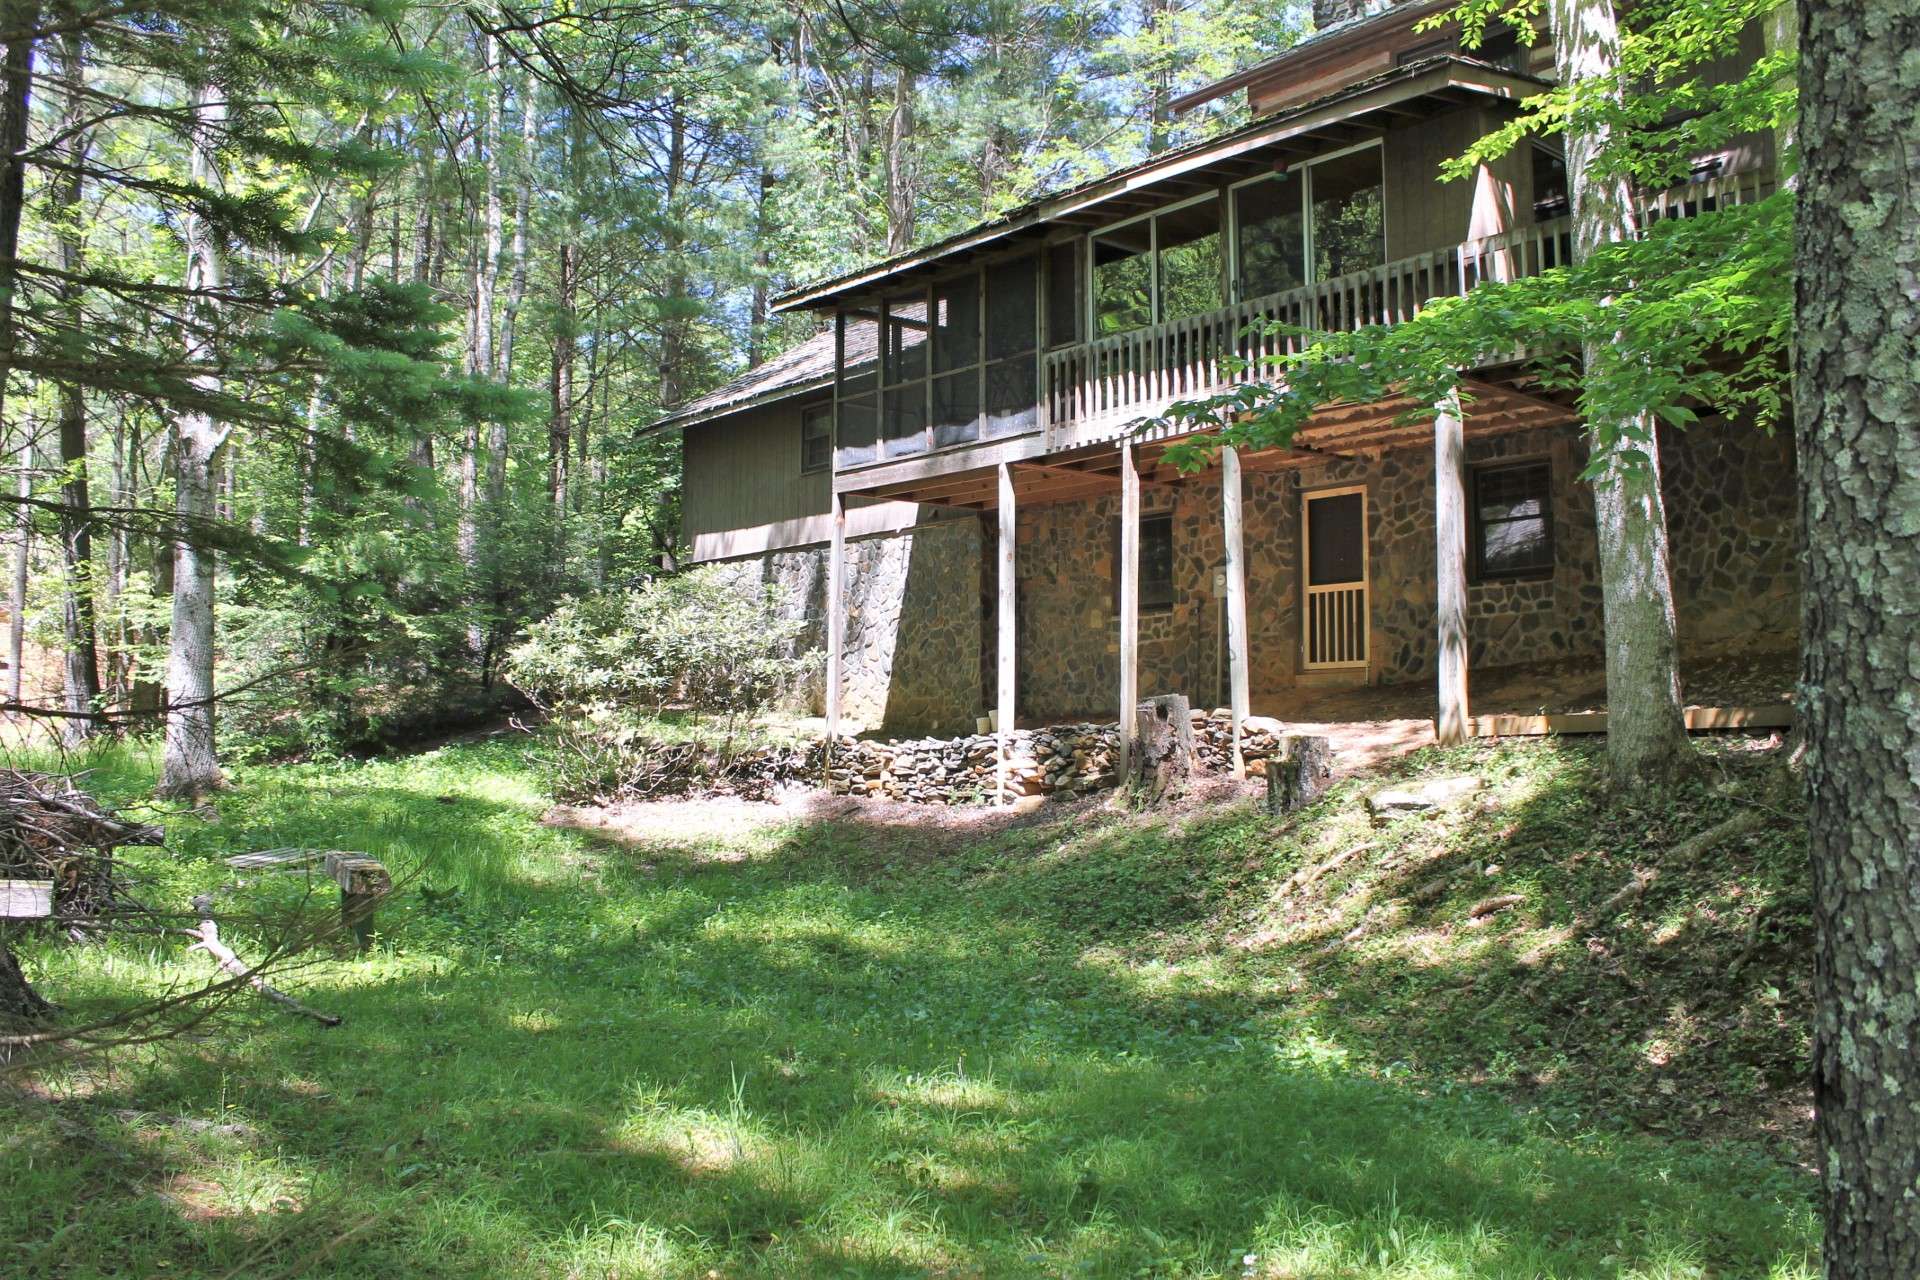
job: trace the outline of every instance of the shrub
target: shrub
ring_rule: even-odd
[[[813,668],[818,655],[797,651],[803,621],[782,616],[774,590],[749,591],[718,568],[702,568],[627,591],[568,601],[528,630],[526,639],[508,654],[507,678],[548,715],[551,781],[562,799],[592,799],[669,794],[710,785],[729,776],[740,750],[761,745],[749,722],[794,693]]]

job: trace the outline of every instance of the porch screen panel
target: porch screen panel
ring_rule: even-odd
[[[982,433],[988,437],[1015,435],[1038,428],[1037,366],[1039,286],[1037,256],[1029,256],[990,266],[985,273],[985,413]]]
[[[1312,499],[1308,503],[1308,586],[1322,586],[1359,582],[1364,576],[1363,496],[1357,492]]]
[[[878,321],[873,312],[847,311],[839,315],[839,343],[836,361],[837,384],[835,433],[837,466],[842,469],[876,461],[878,422]]]
[[[932,416],[933,444],[936,448],[975,441],[979,434],[980,396],[980,280],[972,273],[936,286],[933,299],[933,349]]]
[[[1315,280],[1324,280],[1381,266],[1385,261],[1382,147],[1370,146],[1359,151],[1311,165],[1311,224]]]
[[[881,437],[883,456],[890,458],[921,452],[928,448],[926,415],[928,350],[928,304],[925,295],[915,294],[888,301],[882,319],[882,360]]]
[[[1223,307],[1224,264],[1219,202],[1209,198],[1157,217],[1160,322],[1168,322]]]
[[[1150,324],[1153,316],[1151,254],[1152,221],[1145,219],[1092,237],[1093,338],[1132,331]]]
[[[1078,344],[1082,339],[1083,299],[1081,277],[1081,242],[1074,241],[1054,246],[1047,251],[1047,340],[1050,348]]]
[[[1234,191],[1240,298],[1249,299],[1296,288],[1306,283],[1304,222],[1299,179],[1276,175],[1238,188]]]

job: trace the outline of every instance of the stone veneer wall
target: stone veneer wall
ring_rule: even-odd
[[[995,574],[992,523],[962,518],[850,544],[845,714],[856,723],[897,732],[964,732],[993,699]],[[1245,507],[1252,687],[1256,693],[1289,687],[1300,677],[1300,531],[1303,494],[1353,485],[1367,487],[1371,594],[1371,679],[1380,684],[1430,680],[1436,663],[1432,454],[1423,448],[1301,470],[1247,475]],[[1791,442],[1738,424],[1704,424],[1663,437],[1662,453],[1682,642],[1688,652],[1791,648],[1798,623],[1797,524]],[[1019,707],[1022,718],[1060,719],[1100,713],[1118,693],[1118,637],[1112,581],[1117,497],[1028,508],[1019,518]],[[1599,654],[1604,635],[1591,490],[1578,478],[1587,457],[1579,430],[1572,427],[1472,439],[1469,463],[1546,457],[1552,464],[1556,566],[1550,577],[1469,584],[1469,661],[1483,667]],[[1212,593],[1213,573],[1224,561],[1218,483],[1204,480],[1143,491],[1142,513],[1174,516],[1175,602],[1141,618],[1141,695],[1182,692],[1202,707],[1226,698],[1221,603]],[[777,584],[789,609],[803,610],[810,625],[801,643],[824,650],[826,547],[811,547],[731,562],[745,580]],[[816,712],[824,705],[819,681],[809,693]]]
[[[1703,423],[1685,432],[1664,432],[1661,451],[1678,625],[1684,652],[1781,651],[1797,647],[1800,621],[1799,526],[1794,453],[1790,429],[1767,436],[1748,423]]]
[[[977,521],[955,520],[921,526],[909,532],[852,541],[847,546],[848,601],[843,715],[865,727],[900,732],[965,732],[971,730],[980,704],[980,574],[984,556]],[[803,616],[807,624],[798,644],[825,653],[827,547],[815,546],[726,562],[742,583],[775,585],[786,616]],[[812,712],[824,711],[824,670],[806,693]]]
[[[1303,494],[1355,485],[1367,487],[1371,594],[1371,679],[1385,684],[1431,678],[1436,661],[1432,454],[1413,448],[1304,470],[1247,475],[1245,505],[1251,682],[1255,692],[1291,686],[1300,675],[1300,530]],[[1110,701],[1118,679],[1118,640],[1111,585],[1116,497],[1023,512],[1020,551],[1023,714],[1044,717],[1083,714]],[[1470,584],[1470,661],[1488,666],[1598,653],[1601,641],[1601,602],[1590,490],[1576,481],[1586,456],[1577,431],[1570,428],[1488,437],[1468,443],[1469,462],[1545,457],[1553,465],[1556,568],[1550,578]],[[1142,617],[1141,696],[1179,691],[1206,705],[1225,699],[1220,603],[1212,591],[1213,571],[1224,563],[1218,483],[1203,480],[1174,488],[1147,488],[1142,512],[1174,514],[1175,597],[1171,610]]]

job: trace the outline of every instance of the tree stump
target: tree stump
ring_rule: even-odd
[[[1184,789],[1194,772],[1195,753],[1189,701],[1184,695],[1170,694],[1146,699],[1137,705],[1134,748],[1130,784],[1135,794],[1147,803],[1157,803]]]
[[[334,877],[340,888],[342,922],[353,932],[358,950],[363,953],[370,949],[374,928],[374,911],[379,901],[391,891],[392,881],[388,870],[377,860],[361,855],[334,852],[326,855],[324,863],[326,871]]]
[[[1274,756],[1268,760],[1266,772],[1267,783],[1266,804],[1268,814],[1276,816],[1287,814],[1311,803],[1324,789],[1331,777],[1332,765],[1330,742],[1325,736],[1299,735],[1284,735]]]
[[[52,1006],[32,989],[9,944],[10,940],[4,933],[5,926],[0,926],[0,1029],[40,1018],[52,1011]]]

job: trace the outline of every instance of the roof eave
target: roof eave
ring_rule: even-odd
[[[674,411],[654,420],[639,431],[642,436],[673,429],[685,429],[735,414],[788,399],[831,388],[834,380],[830,373],[800,382],[779,385],[720,404],[693,406]]]
[[[1377,13],[1330,30],[1324,35],[1316,33],[1269,59],[1172,99],[1168,105],[1173,113],[1180,114],[1268,78],[1291,63],[1315,61],[1349,47],[1405,20],[1414,20],[1453,5],[1457,0],[1421,0],[1417,3],[1395,4]]]

